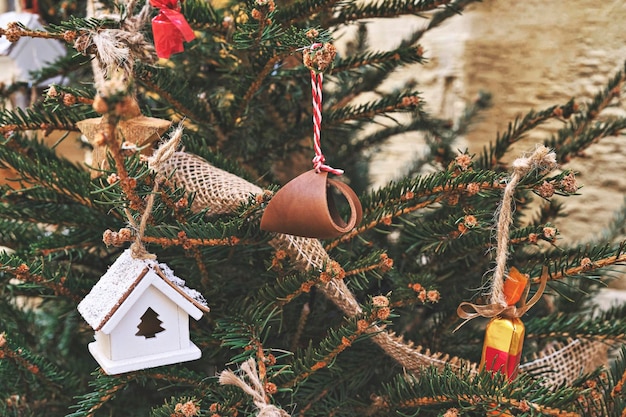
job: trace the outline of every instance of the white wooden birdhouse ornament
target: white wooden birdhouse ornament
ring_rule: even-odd
[[[189,327],[189,315],[198,321],[204,313],[209,311],[206,300],[199,292],[185,286],[185,281],[175,276],[172,270],[166,265],[150,259],[135,259],[128,248],[114,263],[87,295],[78,305],[78,311],[95,331],[95,341],[89,344],[89,350],[106,374],[115,374],[198,359],[201,355],[200,349],[190,340]]]

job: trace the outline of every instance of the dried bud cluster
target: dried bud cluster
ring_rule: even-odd
[[[466,154],[459,154],[455,159],[455,163],[456,167],[462,171],[466,171],[470,168],[472,163],[472,159],[470,155]]]
[[[132,235],[133,235],[131,230],[127,228],[121,228],[118,233],[108,229],[103,233],[103,242],[108,246],[122,247],[128,241],[132,240]]]
[[[438,290],[426,290],[421,284],[417,283],[412,283],[407,286],[417,293],[417,298],[423,303],[429,302],[432,303],[436,303],[440,301],[441,296]]]
[[[184,403],[177,403],[174,410],[175,412],[174,417],[191,417],[198,416],[200,411],[200,407],[190,400]]]
[[[323,72],[329,68],[334,60],[337,52],[335,46],[329,43],[324,43],[319,47],[305,50],[303,54],[303,62],[305,66],[314,71]]]

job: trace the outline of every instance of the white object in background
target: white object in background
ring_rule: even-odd
[[[6,69],[6,61],[3,69],[0,73],[0,81],[7,84],[17,82],[25,82],[30,84],[34,81],[30,75],[30,72],[42,69],[48,64],[66,55],[67,52],[65,47],[60,41],[53,39],[47,39],[24,37],[13,43],[8,41],[3,35],[0,39],[0,55],[8,57],[11,65],[9,72]],[[22,12],[8,12],[0,14],[0,27],[6,29],[9,23],[14,22],[18,22],[32,30],[40,30],[44,27],[41,22],[37,14]],[[55,77],[54,79],[46,80],[46,84],[51,83],[61,83],[61,77]]]
[[[89,344],[89,351],[107,374],[116,374],[198,359],[201,355],[200,349],[189,339],[189,315],[198,321],[204,312],[209,312],[206,302],[200,293],[185,286],[184,281],[174,275],[167,265],[152,260],[134,259],[129,248],[114,263],[87,295],[78,305],[78,311],[95,331],[95,341]]]

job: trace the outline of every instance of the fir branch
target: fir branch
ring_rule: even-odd
[[[28,29],[22,24],[18,22],[12,22],[7,25],[7,28],[0,28],[0,36],[4,36],[11,42],[17,42],[22,37],[63,40],[63,41],[72,42],[75,38],[77,34],[76,31],[66,31],[62,33],[56,32],[41,31]]]
[[[578,254],[572,260],[570,254],[566,253],[560,258],[553,260],[554,266],[550,272],[550,281],[556,281],[568,277],[583,276],[612,265],[616,265],[626,262],[626,253],[624,250],[626,247],[626,241],[622,241],[616,248],[606,247],[596,248],[599,250],[585,254],[577,250]],[[532,277],[531,282],[536,284],[540,283],[541,277]],[[614,254],[607,256],[610,253]]]
[[[72,293],[65,285],[63,276],[49,277],[44,275],[43,263],[39,261],[28,263],[15,255],[11,255],[4,252],[0,252],[0,271],[8,274],[18,280],[21,284],[15,285],[36,285],[36,287],[45,289],[55,295],[67,298],[76,302],[80,301],[80,297]]]
[[[626,342],[626,304],[603,311],[582,312],[584,314],[570,314],[556,313],[550,314],[540,317],[534,317],[526,322],[526,326],[527,338],[532,339],[555,338],[591,339],[603,341],[607,343],[616,342]]]
[[[218,14],[212,4],[203,0],[187,0],[181,4],[181,11],[190,25],[194,26],[195,28],[215,32],[223,32],[223,26]]]
[[[79,409],[65,417],[94,417],[97,411],[115,398],[117,394],[128,386],[135,378],[135,374],[127,374],[119,376],[108,376],[96,371],[95,374],[96,378],[88,383],[95,390],[78,397],[79,401],[75,407]]]
[[[553,393],[529,377],[520,375],[514,381],[506,383],[504,374],[484,371],[476,375],[445,368],[443,372],[429,367],[421,378],[412,378],[407,381],[398,377],[387,388],[388,395],[375,396],[371,409],[378,415],[391,410],[409,410],[417,408],[425,409],[457,406],[467,411],[498,413],[515,410],[521,412],[532,411],[541,415],[566,417],[581,417],[579,413],[572,411],[572,405],[580,393],[578,389],[562,388],[557,392]]]
[[[477,172],[471,171],[455,177],[449,172],[441,172],[397,184],[393,184],[368,197],[362,199],[364,210],[364,224],[358,227],[329,243],[325,248],[329,250],[381,224],[389,225],[393,219],[441,202],[449,198],[455,193],[468,193],[468,184],[476,184],[482,192],[494,189],[502,189],[506,185],[498,182],[498,174],[491,172]]]
[[[339,11],[335,17],[329,21],[328,25],[333,26],[366,19],[396,17],[399,15],[416,15],[420,16],[421,14],[442,8],[449,8],[453,2],[452,0],[393,0],[391,1],[383,1],[375,3],[361,3],[349,2],[345,7],[341,7]]]
[[[202,117],[188,106],[182,102],[194,103],[186,97],[182,100],[176,97],[171,85],[164,86],[162,82],[160,81],[162,77],[167,77],[166,70],[160,68],[158,72],[153,68],[144,65],[141,70],[138,65],[135,73],[137,82],[149,90],[161,97],[163,101],[167,102],[170,107],[177,113],[182,116],[198,122],[204,119]],[[183,89],[188,86],[181,87],[179,88]]]
[[[586,104],[586,108],[573,118],[550,139],[546,141],[557,151],[557,160],[567,162],[570,157],[575,154],[575,150],[580,150],[589,145],[602,136],[597,136],[587,133],[587,140],[578,139],[587,131],[598,131],[597,127],[591,126],[591,122],[597,119],[602,111],[611,103],[614,98],[619,96],[622,85],[626,79],[626,72],[623,70],[617,72],[615,76],[608,82],[607,86],[598,92],[590,102]],[[572,143],[577,140],[580,143],[576,146]]]
[[[276,13],[276,19],[283,27],[287,28],[291,27],[304,20],[309,20],[311,16],[327,11],[331,11],[340,0],[303,0],[301,1],[297,1],[286,7],[279,8]]]
[[[258,73],[254,80],[248,87],[241,100],[240,105],[234,114],[233,120],[236,122],[240,119],[246,108],[250,103],[254,95],[261,87],[264,80],[274,68],[274,66],[284,57],[281,55],[274,55],[268,59],[262,69]]]
[[[59,395],[66,396],[71,398],[73,390],[75,390],[78,382],[76,376],[60,369],[52,363],[47,361],[42,357],[34,354],[24,346],[15,342],[4,333],[0,333],[0,358],[10,360],[16,364],[19,369],[29,373],[32,378],[26,377],[27,380],[36,381],[37,385],[46,389],[50,394],[55,396]],[[44,393],[39,393],[37,397],[41,396]]]
[[[498,133],[495,143],[490,143],[488,148],[485,147],[481,156],[477,163],[477,168],[484,169],[494,169],[500,164],[500,160],[512,145],[522,139],[527,132],[554,118],[564,117],[568,117],[577,110],[577,106],[573,100],[563,105],[554,105],[538,112],[532,111],[528,112],[523,118],[516,118],[514,122],[509,122],[507,131],[503,133]]]
[[[361,105],[353,106],[348,106],[328,112],[324,117],[324,122],[328,127],[352,121],[362,119],[371,120],[377,115],[402,111],[412,111],[421,112],[422,104],[417,92],[408,92],[395,95],[385,96],[379,100]]]
[[[326,338],[320,341],[318,349],[309,349],[301,355],[301,359],[297,361],[292,365],[296,376],[290,380],[282,383],[283,387],[291,388],[298,385],[302,381],[310,377],[316,372],[329,366],[339,354],[352,345],[357,339],[366,335],[368,330],[378,321],[376,314],[369,314],[365,313],[361,318],[352,318],[348,324],[338,329],[331,329]]]
[[[85,114],[80,114],[71,109],[60,112],[58,107],[50,109],[42,106],[41,104],[35,104],[34,106],[26,109],[17,108],[14,110],[5,110],[0,113],[0,134],[5,135],[12,132],[19,131],[44,130],[45,131],[59,130],[70,131],[79,131],[75,124],[78,121],[83,120]]]
[[[349,71],[355,69],[361,70],[364,67],[371,67],[383,72],[388,73],[399,66],[416,63],[422,63],[425,61],[424,52],[421,46],[415,46],[398,48],[392,51],[374,52],[369,52],[336,60],[330,74]]]

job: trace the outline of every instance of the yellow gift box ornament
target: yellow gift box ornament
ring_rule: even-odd
[[[545,288],[549,274],[545,265],[541,275],[539,288],[530,300],[526,301],[529,290],[529,278],[518,271],[515,267],[511,267],[505,280],[506,263],[508,258],[509,235],[512,218],[515,186],[527,175],[533,172],[543,175],[556,168],[556,154],[543,146],[538,146],[530,156],[516,159],[513,163],[513,172],[505,188],[497,216],[497,234],[496,263],[492,280],[488,304],[481,305],[464,302],[457,307],[457,314],[466,322],[478,316],[491,319],[486,328],[480,367],[495,372],[503,372],[510,381],[517,376],[523,346],[525,329],[520,318],[540,299]]]
[[[517,376],[523,346],[525,330],[523,322],[518,318],[493,317],[486,328],[480,366],[495,372],[503,372],[510,381]],[[524,293],[528,283],[528,278],[514,267],[509,271],[509,275],[504,284],[504,293],[508,306],[514,306]]]

